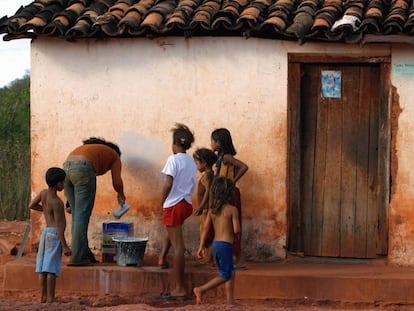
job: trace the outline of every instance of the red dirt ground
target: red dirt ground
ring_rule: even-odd
[[[40,294],[38,289],[11,294],[3,290],[8,287],[4,282],[4,264],[15,259],[15,255],[11,255],[12,249],[22,241],[25,223],[17,222],[0,222],[0,311],[30,311],[34,310],[55,311],[67,310],[114,311],[128,311],[137,310],[148,311],[161,310],[165,311],[176,310],[190,311],[194,310],[203,311],[234,310],[238,311],[257,310],[268,311],[272,310],[281,311],[322,311],[333,310],[354,311],[358,310],[377,311],[381,310],[390,311],[404,311],[413,310],[413,306],[389,305],[382,304],[380,305],[363,303],[359,304],[337,301],[311,301],[303,299],[290,301],[273,299],[263,300],[236,300],[235,306],[226,306],[223,301],[217,302],[207,296],[201,306],[195,305],[195,298],[184,302],[166,301],[153,294],[136,296],[132,295],[107,295],[103,296],[87,295],[80,293],[56,292],[58,302],[47,304],[39,303]]]

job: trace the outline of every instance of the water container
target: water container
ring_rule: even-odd
[[[115,248],[115,243],[112,238],[123,238],[129,236],[133,236],[134,228],[133,223],[120,222],[116,221],[104,222],[102,230],[103,234],[102,239],[102,262],[115,262],[115,258],[116,253]]]
[[[142,266],[148,238],[130,237],[112,237],[115,244],[115,250],[116,254],[115,258],[118,265],[121,266]]]

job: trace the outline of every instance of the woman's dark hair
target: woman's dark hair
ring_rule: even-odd
[[[176,123],[174,128],[170,129],[173,133],[173,144],[177,145],[178,146],[182,146],[185,150],[189,149],[194,141],[194,135],[192,131],[185,125],[184,124]]]
[[[221,155],[226,154],[236,155],[236,151],[232,141],[232,138],[229,130],[225,128],[218,128],[213,131],[211,135],[211,139],[215,141],[219,142],[220,146],[219,154]]]
[[[213,214],[219,214],[223,205],[229,202],[233,195],[234,187],[234,182],[229,179],[225,177],[219,177],[214,180],[210,189],[210,209]]]
[[[65,171],[61,168],[56,167],[52,167],[48,169],[45,176],[46,182],[49,187],[55,187],[58,182],[62,182],[65,180],[66,176],[66,175]]]
[[[107,146],[111,148],[115,151],[116,151],[119,156],[121,156],[121,152],[118,146],[119,145],[117,145],[102,138],[96,137],[90,137],[90,138],[83,140],[83,144],[102,144]]]
[[[205,163],[209,166],[212,166],[217,162],[218,158],[218,157],[212,150],[205,148],[199,148],[194,152],[193,157],[194,159],[199,161],[202,162],[207,162]]]

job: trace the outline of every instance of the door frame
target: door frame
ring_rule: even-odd
[[[378,211],[379,215],[377,243],[377,256],[383,256],[388,254],[388,221],[390,194],[390,157],[391,135],[391,79],[390,75],[391,69],[391,57],[380,57],[337,55],[298,53],[288,54],[288,124],[287,187],[287,253],[303,254],[304,249],[303,244],[301,196],[301,189],[300,185],[301,177],[301,137],[300,133],[301,127],[301,67],[305,64],[336,64],[340,63],[365,64],[377,63],[380,67],[380,88],[378,150],[378,173],[378,177],[380,206]]]

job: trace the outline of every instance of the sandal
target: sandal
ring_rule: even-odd
[[[161,268],[159,269],[169,269],[169,265],[167,261],[166,263],[159,264],[157,265]]]
[[[93,263],[89,260],[84,260],[86,261],[76,262],[70,262],[66,265],[69,266],[92,266],[95,264]]]
[[[171,293],[167,292],[162,292],[160,295],[161,298],[165,300],[170,300],[183,302],[184,301],[192,299],[190,298],[192,297],[184,296],[172,296]]]

